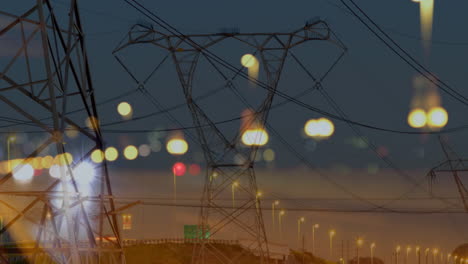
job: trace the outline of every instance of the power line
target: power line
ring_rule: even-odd
[[[381,41],[395,54],[412,68],[419,73],[425,78],[432,83],[456,100],[468,106],[468,99],[463,95],[451,87],[441,80],[418,61],[408,52],[404,49],[394,40],[376,23],[352,0],[347,0],[352,3],[354,7],[358,9],[366,18],[378,31],[377,33],[370,25],[365,22],[363,18],[356,13],[344,0],[340,0],[344,6],[370,31]],[[387,38],[395,47],[394,47],[383,38]],[[378,34],[379,31],[384,37]],[[402,52],[403,54],[399,53]]]

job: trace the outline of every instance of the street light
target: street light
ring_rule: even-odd
[[[305,222],[305,218],[304,217],[300,217],[298,220],[298,242],[300,245],[301,233],[301,223]]]
[[[410,253],[412,248],[409,246],[407,246],[406,251],[405,264],[409,263],[408,262],[408,258],[409,254]]]
[[[426,248],[425,251],[425,264],[428,264],[428,253],[430,249],[428,248]]]
[[[277,200],[273,202],[272,205],[272,216],[273,230],[275,230],[275,206],[279,205],[279,201]]]
[[[376,246],[375,242],[374,242],[370,244],[371,260],[371,264],[373,264],[374,256],[374,250]]]
[[[418,264],[420,264],[420,247],[418,246],[417,245],[415,249],[417,260],[418,258]]]
[[[336,232],[336,231],[332,229],[332,230],[329,231],[330,247],[330,258],[332,257],[333,253],[333,237],[335,236]]]
[[[258,212],[259,210],[259,198],[264,194],[260,191],[257,191],[256,195],[255,199],[256,197],[256,206]]]
[[[356,249],[357,259],[357,264],[359,264],[360,263],[359,250],[361,246],[362,246],[364,242],[362,238],[358,238],[356,241],[356,245],[357,245]]]
[[[437,248],[434,248],[433,251],[433,262],[432,260],[433,264],[435,264],[436,257],[439,251]]]
[[[401,249],[401,247],[402,246],[398,245],[395,250],[396,258],[396,264],[400,263],[399,262],[399,253]]]
[[[278,217],[279,227],[280,236],[282,239],[282,218],[285,214],[285,212],[286,211],[282,210],[278,213]]]
[[[236,181],[235,180],[232,184],[232,207],[234,211],[235,205],[235,190],[239,185],[240,184]]]
[[[456,254],[454,257],[454,264],[457,264],[457,260],[458,256]]]
[[[318,229],[319,228],[319,224],[314,224],[312,227],[312,254],[315,255],[315,229]]]
[[[449,264],[450,262],[451,254],[449,253],[448,252],[447,257],[446,264]]]

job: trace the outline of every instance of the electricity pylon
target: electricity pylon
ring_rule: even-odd
[[[445,160],[433,168],[429,171],[428,175],[431,181],[435,180],[438,174],[451,173],[455,182],[461,199],[465,210],[468,214],[468,190],[461,179],[460,174],[468,172],[468,159],[464,159],[459,156],[449,145],[442,137],[439,137],[439,141],[442,149],[447,160]]]
[[[260,144],[252,144],[247,147],[242,145],[242,137],[248,129],[264,129],[286,60],[291,50],[309,41],[327,41],[339,43],[332,38],[330,29],[325,21],[317,20],[295,31],[284,33],[241,33],[235,30],[213,34],[204,34],[182,35],[156,29],[152,26],[140,24],[134,25],[126,36],[114,51],[115,56],[136,83],[140,89],[144,89],[144,82],[140,82],[135,75],[120,56],[120,52],[132,46],[143,45],[152,45],[167,52],[167,57],[171,58],[197,133],[197,140],[203,150],[207,166],[201,206],[199,226],[199,238],[195,244],[191,263],[198,264],[205,263],[208,255],[219,263],[238,263],[246,250],[234,256],[225,255],[215,244],[210,243],[209,237],[226,235],[228,229],[244,241],[248,241],[247,247],[259,257],[259,263],[270,263],[268,244],[261,207],[261,193],[258,188],[254,167],[256,155]],[[243,68],[226,73],[225,66],[209,50],[224,44],[229,40],[248,48],[257,56],[266,80],[266,93],[257,105],[252,107],[245,99],[244,102],[252,111],[240,130],[232,137],[227,136],[232,130],[224,131],[209,117],[211,113],[204,109],[197,101],[194,81],[198,64],[202,60],[212,66],[225,83],[225,87],[231,88],[236,93],[237,88],[233,82]],[[232,193],[233,199],[232,209],[227,208],[223,203],[223,198],[230,197]],[[234,185],[238,202],[234,206]],[[258,132],[255,142],[264,136]],[[247,83],[256,83],[251,78]]]
[[[60,6],[54,1],[44,0],[21,1],[27,8],[25,12],[18,14],[8,11],[0,11],[0,104],[2,115],[2,132],[16,133],[16,137],[29,137],[22,144],[29,146],[32,151],[25,150],[20,154],[22,158],[19,165],[10,168],[0,177],[0,208],[3,219],[0,237],[4,238],[8,235],[11,241],[2,240],[0,244],[0,256],[2,264],[19,258],[32,263],[125,263],[119,230],[107,167],[105,162],[94,168],[88,162],[91,152],[104,149],[94,95],[95,90],[93,85],[79,9],[77,0],[61,1]],[[60,165],[54,179],[45,173],[32,179],[28,184],[20,176],[28,174],[33,163],[37,171],[48,168],[46,155],[60,157],[56,163]],[[83,183],[83,178],[93,179]],[[84,126],[86,120],[90,128]],[[24,134],[25,129],[31,133]]]

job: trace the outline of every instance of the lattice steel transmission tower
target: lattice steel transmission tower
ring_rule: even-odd
[[[146,89],[143,82],[139,81],[121,57],[120,53],[134,45],[152,45],[171,58],[196,130],[197,140],[201,147],[206,161],[206,171],[199,225],[201,237],[195,242],[192,263],[201,264],[209,257],[220,263],[238,263],[244,251],[235,256],[229,256],[222,252],[216,245],[209,242],[208,238],[215,236],[231,237],[233,233],[242,240],[247,241],[247,247],[258,255],[260,263],[270,263],[270,255],[261,207],[261,193],[258,188],[254,166],[259,145],[253,145],[248,147],[242,146],[242,137],[245,131],[254,128],[264,129],[286,60],[291,50],[310,41],[328,41],[338,43],[331,35],[330,27],[323,21],[317,20],[297,30],[285,33],[241,33],[235,30],[213,34],[201,34],[183,35],[156,29],[152,26],[136,24],[114,51],[115,56],[141,89]],[[230,47],[230,43],[241,45],[257,57],[264,76],[264,93],[258,104],[253,106],[244,100],[247,107],[253,109],[240,131],[222,130],[210,116],[214,113],[203,108],[196,98],[195,81],[198,66],[202,60],[214,70],[202,69],[222,77],[225,86],[236,94],[238,88],[233,80],[244,72],[243,67],[226,72],[226,64],[218,59],[219,57],[210,52],[223,45]],[[232,209],[226,208],[225,198],[233,196],[235,183],[236,197],[240,198],[235,206],[233,203]],[[251,79],[243,83],[248,85],[256,82]],[[226,230],[232,232],[228,235]],[[261,137],[260,132],[256,137]]]
[[[436,166],[437,167],[432,168],[428,174],[431,185],[438,175],[445,173],[451,173],[456,185],[465,210],[468,214],[468,190],[464,184],[462,180],[461,175],[468,172],[468,159],[464,159],[459,156],[449,145],[442,137],[439,137],[439,141],[442,149],[446,158],[447,159]]]
[[[9,151],[8,158],[15,158],[17,162],[3,161],[0,182],[0,210],[2,218],[0,256],[2,264],[20,260],[35,263],[125,263],[118,225],[107,167],[105,162],[95,167],[88,160],[92,151],[103,148],[103,140],[99,125],[99,119],[94,96],[94,89],[77,0],[60,1],[30,0],[16,4],[16,9],[25,8],[23,13],[6,10],[0,10],[0,101],[2,132],[14,134],[13,138],[22,139],[22,150],[8,137]],[[43,169],[43,173],[30,179],[32,168],[37,172]],[[47,170],[53,164],[55,170],[48,175]],[[10,157],[10,148],[14,150]],[[89,127],[84,126],[87,120]]]

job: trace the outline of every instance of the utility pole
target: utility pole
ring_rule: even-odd
[[[121,51],[133,45],[149,45],[167,52],[168,58],[172,59],[173,64],[197,133],[196,140],[202,148],[206,162],[205,184],[202,195],[202,206],[200,212],[200,226],[212,234],[219,235],[224,229],[235,228],[241,236],[254,241],[251,245],[258,255],[261,263],[269,263],[269,252],[261,205],[261,199],[255,173],[255,159],[260,145],[242,146],[242,136],[252,127],[244,126],[233,136],[232,129],[224,130],[210,118],[210,111],[204,108],[194,99],[198,89],[207,87],[198,87],[194,81],[197,75],[196,68],[202,61],[208,63],[210,70],[214,68],[213,73],[218,74],[229,88],[235,92],[238,88],[234,78],[245,75],[241,68],[235,69],[220,64],[220,60],[212,55],[209,50],[214,45],[220,47],[226,42],[231,41],[250,49],[259,57],[258,63],[262,65],[262,74],[266,82],[266,93],[255,106],[243,101],[252,112],[251,118],[248,123],[262,129],[266,127],[270,109],[276,93],[285,62],[292,49],[305,43],[313,41],[333,41],[331,32],[326,22],[319,20],[287,33],[243,33],[237,32],[187,35],[161,28],[156,28],[139,24],[133,26],[127,36],[114,51],[114,55],[126,71],[133,76],[119,55]],[[203,238],[195,244],[192,264],[204,264],[207,252],[215,256],[219,263],[228,263],[231,258],[210,246],[207,239]],[[229,187],[235,180],[239,185],[236,195],[244,201],[230,212],[223,209],[222,197],[231,191]],[[135,79],[135,84],[141,89],[145,89],[143,83]],[[334,45],[340,42],[333,40]],[[211,177],[214,173],[218,177]],[[250,83],[255,82],[249,78]]]
[[[34,248],[2,248],[0,257],[5,264],[20,251],[29,263],[51,262],[58,263],[81,263],[85,259],[93,263],[98,263],[108,259],[110,263],[125,263],[113,195],[106,161],[95,166],[96,174],[91,183],[92,188],[81,185],[79,177],[89,177],[78,173],[83,166],[87,166],[92,152],[104,150],[103,136],[99,124],[99,117],[94,96],[96,91],[90,66],[78,0],[66,0],[61,2],[59,7],[56,1],[42,0],[34,0],[24,13],[16,14],[4,11],[0,11],[0,20],[5,22],[0,27],[0,41],[16,36],[19,44],[7,47],[12,56],[2,56],[0,75],[0,98],[3,118],[20,118],[24,120],[23,124],[18,124],[17,129],[34,126],[41,136],[37,145],[18,166],[10,168],[7,174],[0,178],[0,190],[12,192],[9,196],[25,202],[7,206],[15,211],[15,215],[7,221],[0,231],[0,236],[15,230],[22,230],[28,238],[34,241]],[[23,183],[14,177],[15,172],[32,167],[32,161],[47,155],[55,155],[60,160],[57,178],[41,175],[41,184],[25,184],[20,191],[11,191]],[[89,128],[81,127],[85,120],[88,120]],[[79,137],[73,138],[66,132],[74,132]],[[79,110],[72,115],[68,114],[77,106]],[[24,223],[31,224],[30,229],[24,227]],[[2,198],[2,202],[8,203],[8,199]]]

